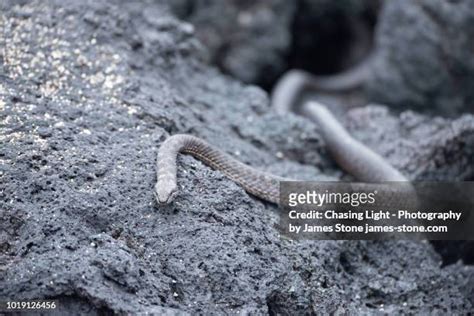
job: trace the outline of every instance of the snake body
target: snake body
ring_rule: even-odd
[[[166,139],[159,149],[157,161],[157,183],[155,187],[155,196],[159,204],[166,204],[171,202],[177,193],[177,171],[176,160],[179,152],[189,154],[199,159],[211,167],[220,171],[232,180],[239,184],[248,192],[264,200],[278,204],[279,200],[279,181],[290,181],[290,180],[257,170],[239,161],[203,140],[194,136],[185,134],[177,134]]]
[[[178,134],[170,137],[163,142],[159,149],[157,160],[157,183],[155,187],[155,196],[158,204],[167,204],[173,201],[178,192],[177,179],[177,155],[181,153],[190,154],[215,169],[219,170],[232,180],[238,183],[248,192],[264,200],[279,204],[279,182],[292,180],[260,171],[239,161],[203,140],[194,136],[185,134]],[[324,106],[315,102],[311,102],[302,108],[304,112],[318,123],[323,137],[338,163],[347,171],[362,181],[408,181],[405,177],[382,158],[364,145],[352,138],[344,128]]]
[[[398,170],[391,166],[385,159],[357,140],[353,138],[341,124],[337,120],[326,107],[315,101],[305,103],[302,107],[302,114],[308,117],[318,125],[321,134],[330,152],[340,167],[360,181],[369,182],[397,181],[402,182],[407,181],[407,178],[401,174]]]
[[[273,90],[271,98],[272,108],[279,113],[287,113],[297,102],[298,98],[305,91],[310,90],[329,93],[341,93],[350,91],[361,88],[367,81],[370,75],[371,65],[374,59],[374,55],[369,55],[363,62],[341,73],[333,75],[317,76],[301,70],[291,70],[284,74],[275,86]]]

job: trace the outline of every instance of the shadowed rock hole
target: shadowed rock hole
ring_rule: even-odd
[[[256,76],[250,83],[255,84],[270,92],[279,78],[287,71],[291,69],[301,69],[311,73],[321,75],[338,73],[362,61],[370,52],[372,48],[372,41],[377,18],[381,3],[377,0],[328,2],[323,1],[319,2],[304,0],[297,0],[296,9],[290,21],[289,30],[291,37],[291,45],[279,53],[283,58],[282,64],[261,66]],[[178,17],[192,22],[192,17],[201,9],[192,1],[188,1],[181,5],[177,5],[173,8]],[[225,73],[231,75],[226,69],[226,61],[231,44],[223,43],[221,47],[217,47],[214,52],[213,63]],[[254,4],[250,1],[242,1],[238,6],[241,11],[250,10]],[[280,23],[276,19],[274,23]]]
[[[342,252],[339,258],[339,262],[344,271],[348,273],[349,274],[353,274],[354,272],[354,268],[352,264],[351,265],[351,260],[347,254],[343,253]]]
[[[350,9],[344,8],[345,3],[327,5],[322,12],[320,7],[316,8],[309,6],[307,1],[298,1],[297,9],[291,27],[292,43],[286,55],[286,65],[282,72],[273,77],[268,71],[263,71],[257,84],[269,92],[283,73],[291,69],[301,69],[317,75],[325,75],[338,73],[360,62],[369,54],[372,47],[372,40],[377,19],[378,5],[375,1],[366,1],[357,8]]]
[[[445,240],[447,241],[440,240],[442,241],[432,241],[433,246],[434,248],[442,258],[442,262],[443,266],[453,264],[460,260],[462,260],[465,264],[474,265],[474,241],[453,241]]]

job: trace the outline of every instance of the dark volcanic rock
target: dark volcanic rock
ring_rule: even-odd
[[[377,19],[380,4],[379,0],[342,0],[338,1],[324,0],[299,0],[297,9],[292,26],[292,45],[288,58],[289,68],[295,68],[319,74],[337,73],[358,63],[368,55],[372,47],[374,25]]]
[[[271,0],[244,1],[240,0],[222,1],[218,0],[173,0],[169,1],[175,15],[194,25],[197,37],[207,48],[211,62],[216,65],[224,72],[246,83],[258,84],[269,90],[281,74],[292,67],[319,73],[335,72],[353,65],[364,57],[372,46],[373,29],[380,1],[376,0],[342,0],[337,2],[328,0],[299,0],[295,1]]]
[[[451,264],[456,262],[460,260],[467,264],[474,264],[474,241],[440,241],[434,241],[433,244],[437,252],[443,257],[443,261],[447,264]]]
[[[247,83],[267,83],[277,77],[285,68],[286,63],[285,56],[291,46],[291,25],[296,6],[296,1],[275,0],[251,1],[233,0],[229,1],[213,0],[171,0],[170,3],[175,14],[196,26],[196,36],[203,42],[210,52],[210,60],[217,65],[225,72]]]
[[[474,177],[474,116],[466,114],[454,120],[439,118],[429,119],[425,116],[409,111],[396,116],[391,116],[386,106],[372,105],[362,108],[353,110],[348,113],[347,122],[349,129],[361,140],[390,160],[392,164],[406,172],[410,179],[418,181],[473,181]],[[432,243],[443,259],[444,264],[451,264],[461,259],[467,264],[473,264],[473,255],[474,241],[436,241]]]
[[[445,119],[438,117],[432,118],[409,111],[396,115],[391,115],[387,107],[378,105],[370,105],[363,108],[351,110],[348,114],[348,127],[355,136],[390,160],[394,166],[402,170],[413,180],[426,181],[472,181],[474,177],[474,115],[466,114],[454,120]]]
[[[386,5],[380,18],[376,40],[378,52],[378,58],[374,66],[374,75],[369,85],[369,91],[372,100],[394,106],[431,111],[438,113],[455,114],[465,111],[474,112],[474,60],[472,56],[474,42],[474,2],[470,0],[451,1],[437,0],[427,0],[417,1],[403,0],[401,1],[385,1]]]
[[[165,207],[156,205],[152,192],[155,181],[155,160],[158,146],[169,134],[190,133],[201,137],[251,165],[286,176],[322,179],[341,177],[326,153],[316,128],[302,118],[295,117],[283,118],[269,112],[267,95],[259,88],[243,86],[201,63],[202,55],[188,25],[172,18],[167,7],[154,1],[139,2],[117,1],[38,1],[3,6],[2,14],[3,72],[0,78],[1,139],[0,158],[0,300],[51,298],[60,301],[61,313],[102,314],[106,313],[197,314],[249,313],[257,314],[301,312],[312,313],[453,313],[462,314],[473,310],[468,295],[473,290],[454,277],[464,265],[441,268],[441,259],[428,243],[402,242],[292,242],[281,238],[273,226],[277,222],[276,207],[247,195],[241,187],[189,156],[179,157],[179,195],[174,204]],[[408,113],[399,118],[389,115],[384,108],[366,108],[352,115],[375,117],[379,126],[348,124],[356,133],[414,179],[426,176],[463,178],[473,154],[458,147],[472,145],[473,117],[465,116],[453,121],[432,119]],[[417,163],[406,161],[396,144],[416,152]],[[429,152],[445,157],[457,157],[427,166]],[[425,136],[424,150],[400,145],[414,140]],[[452,126],[453,131],[444,138],[431,132],[442,125]],[[387,141],[382,127],[393,133],[393,140]],[[466,278],[473,275],[466,269]]]

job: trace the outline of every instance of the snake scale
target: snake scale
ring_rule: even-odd
[[[182,153],[189,154],[215,169],[220,171],[232,180],[239,184],[248,192],[264,200],[279,204],[279,181],[290,181],[295,180],[276,176],[265,172],[260,171],[243,163],[203,140],[194,136],[185,134],[178,134],[167,138],[159,148],[157,160],[157,183],[155,187],[155,196],[158,204],[167,204],[173,201],[178,193],[177,178],[177,154]],[[341,167],[361,181],[407,181],[407,179],[380,156],[361,143],[354,139],[350,135],[325,106],[316,102],[309,102],[303,107],[302,112],[314,120],[319,126],[322,135],[329,149]]]

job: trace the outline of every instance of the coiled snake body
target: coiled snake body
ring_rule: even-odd
[[[257,170],[239,161],[203,140],[194,136],[183,134],[170,136],[159,148],[157,163],[157,183],[155,187],[155,196],[158,204],[167,204],[173,201],[178,192],[177,179],[177,156],[180,152],[192,155],[213,168],[221,171],[228,177],[239,184],[248,192],[264,200],[279,204],[279,182],[294,180],[277,176]],[[403,175],[391,166],[380,156],[361,143],[351,137],[343,127],[324,106],[316,102],[309,102],[303,108],[303,112],[317,122],[328,147],[341,167],[362,181],[408,181]]]

